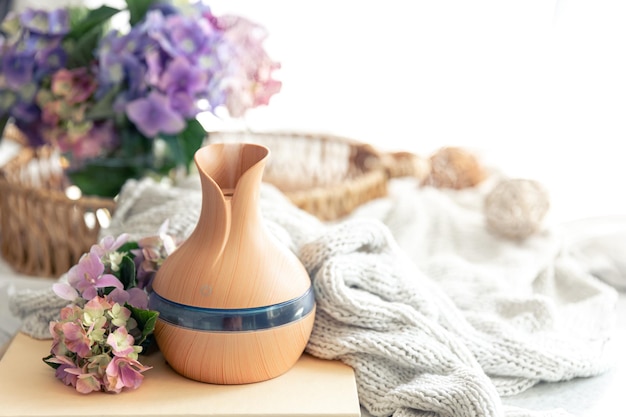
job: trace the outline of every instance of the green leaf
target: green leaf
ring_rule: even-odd
[[[167,151],[164,155],[160,155],[159,163],[161,171],[167,171],[176,167],[177,166],[185,166],[186,159],[181,146],[181,141],[179,135],[163,135],[159,138],[164,141],[167,147]]]
[[[49,355],[41,359],[45,362],[45,363],[54,369],[57,369],[60,365],[60,364],[48,361],[56,356],[52,354]]]
[[[131,253],[132,250],[135,250],[139,248],[139,244],[135,241],[129,241],[125,243],[124,244],[116,250],[119,252],[127,252],[129,257],[133,258],[136,256]]]
[[[142,169],[135,164],[113,158],[102,159],[89,161],[84,165],[79,168],[71,168],[66,171],[68,177],[74,185],[80,188],[84,195],[107,197],[111,198],[116,196],[128,178],[137,178],[142,174]]]
[[[0,142],[1,142],[4,136],[4,131],[9,119],[9,116],[7,115],[0,117]]]
[[[123,285],[125,290],[136,287],[137,285],[136,274],[136,270],[135,265],[133,260],[130,256],[126,255],[122,259],[122,261],[120,265],[119,278]]]
[[[125,305],[131,312],[131,317],[135,319],[137,323],[139,328],[142,332],[141,338],[135,341],[135,344],[140,345],[152,334],[155,328],[159,313],[156,311],[145,309],[141,309],[127,304]]]
[[[135,164],[143,164],[143,167],[148,167],[152,166],[152,157],[154,140],[146,137],[142,134],[131,124],[121,131],[121,156],[128,159],[136,158]]]
[[[192,119],[188,121],[186,129],[182,132],[181,137],[182,141],[181,146],[185,159],[185,166],[188,170],[194,158],[195,153],[202,145],[207,136],[207,132],[197,119]]]
[[[68,68],[74,68],[87,66],[94,60],[94,51],[96,50],[100,40],[108,27],[108,23],[112,17],[121,10],[102,5],[100,8],[88,11],[85,15],[72,24],[72,28],[70,32],[66,37],[64,41],[64,47],[68,54]]]
[[[157,0],[126,0],[127,7],[130,13],[130,22],[131,26],[135,25],[142,20],[143,20],[148,11],[153,4],[157,3]]]
[[[121,11],[121,10],[104,5],[98,8],[90,10],[85,17],[75,24],[73,26],[67,37],[73,39],[78,39],[82,38],[84,34],[93,30],[94,29],[102,30],[103,26],[115,15]]]
[[[86,112],[85,117],[90,120],[110,120],[114,118],[115,114],[113,107],[113,103],[121,88],[119,86],[108,91],[102,98],[98,99],[90,109]]]
[[[194,157],[195,153],[202,145],[207,136],[207,132],[200,123],[195,119],[190,119],[187,123],[186,127],[182,132],[177,135],[163,135],[162,138],[167,144],[170,149],[170,157],[173,157],[176,165],[185,167],[188,172]]]

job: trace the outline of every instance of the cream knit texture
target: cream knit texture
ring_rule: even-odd
[[[261,207],[265,223],[274,236],[297,254],[311,276],[317,303],[317,317],[306,352],[318,357],[343,361],[355,370],[359,398],[365,413],[378,416],[494,416],[521,417],[569,415],[561,410],[534,411],[505,406],[502,398],[520,392],[541,381],[561,381],[600,374],[610,366],[611,331],[615,317],[616,291],[588,273],[586,267],[564,249],[558,234],[548,228],[524,241],[512,241],[489,233],[481,207],[489,185],[469,190],[439,190],[428,187],[419,188],[409,180],[393,180],[390,196],[365,205],[348,218],[334,223],[324,223],[292,206],[276,188],[262,186]],[[119,199],[119,207],[106,234],[130,233],[134,238],[153,234],[167,218],[172,232],[184,238],[194,228],[202,199],[196,182],[173,188],[145,180],[128,182]],[[31,333],[38,334],[34,322],[45,323],[43,315],[24,314],[29,304],[27,295],[17,294],[12,301],[12,311],[29,321]],[[49,314],[52,301],[40,310]]]

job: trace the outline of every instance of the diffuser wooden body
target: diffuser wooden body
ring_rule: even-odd
[[[285,372],[294,365],[306,346],[314,323],[315,305],[309,276],[296,256],[267,233],[262,222],[259,205],[261,179],[269,150],[261,145],[231,143],[207,145],[196,152],[195,159],[201,180],[203,197],[201,213],[195,229],[183,244],[165,260],[154,280],[150,306],[161,313],[155,331],[156,340],[166,360],[178,373],[195,380],[219,384],[242,384],[270,379]]]

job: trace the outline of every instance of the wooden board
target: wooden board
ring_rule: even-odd
[[[339,362],[323,360],[304,354],[292,369],[277,378],[259,383],[243,385],[211,385],[187,379],[174,372],[165,362],[159,352],[140,358],[143,364],[154,367],[144,374],[145,378],[139,389],[118,394],[94,393],[82,395],[55,378],[53,369],[40,360],[49,353],[51,341],[41,341],[20,333],[14,338],[0,363],[0,417],[33,416],[41,417],[102,416],[139,416],[143,417],[176,416],[229,416],[301,416],[356,417],[361,416],[353,369]]]

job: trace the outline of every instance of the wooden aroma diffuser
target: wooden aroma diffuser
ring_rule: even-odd
[[[296,363],[308,342],[315,316],[315,301],[308,273],[295,255],[266,232],[262,222],[259,207],[260,184],[269,150],[264,146],[238,143],[206,145],[196,152],[195,160],[201,179],[203,198],[201,213],[196,228],[186,241],[165,260],[154,281],[149,307],[161,313],[154,332],[157,342],[166,360],[175,371],[191,379],[216,384],[241,384],[267,380],[284,373]]]

